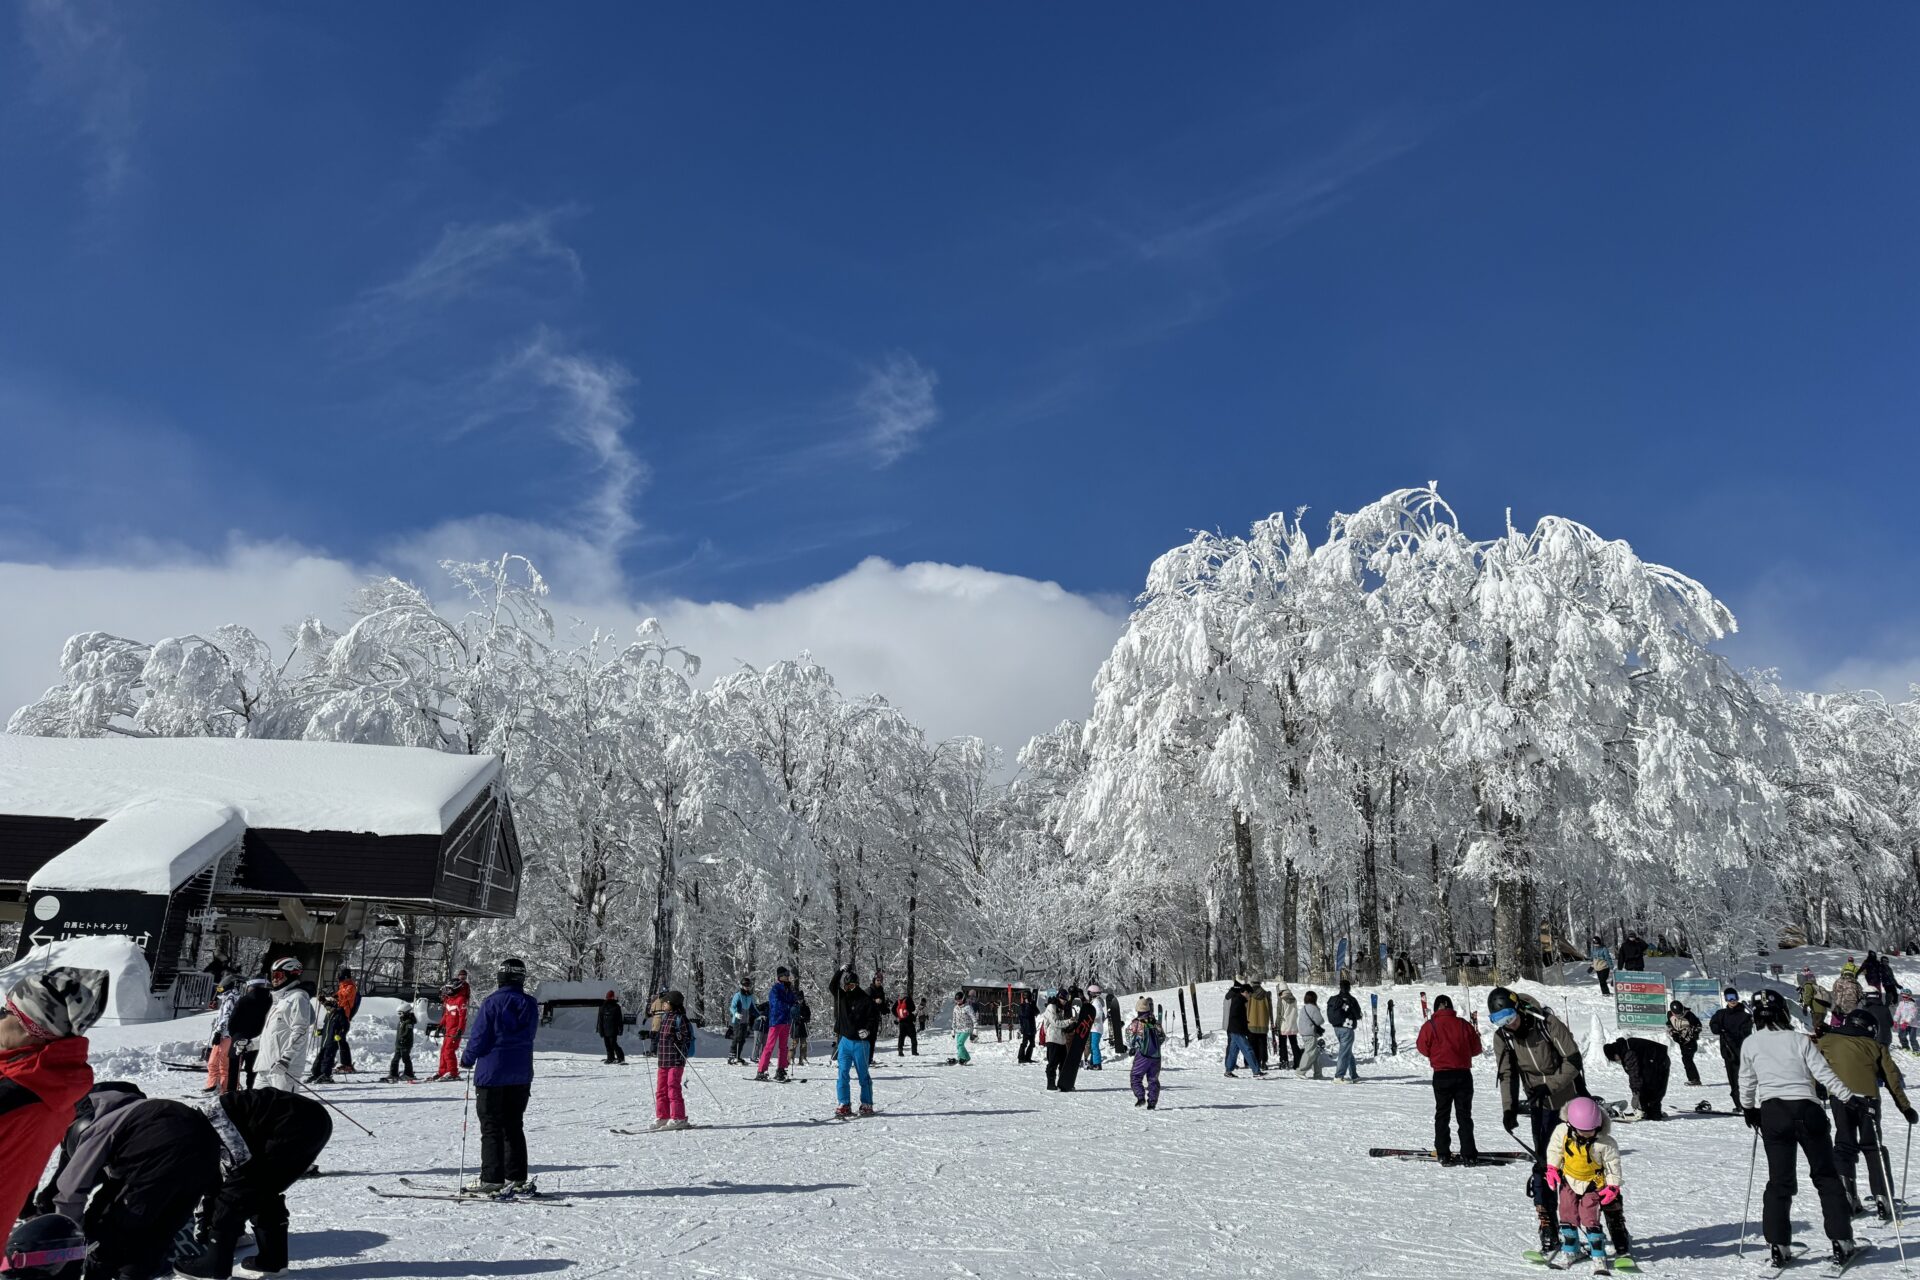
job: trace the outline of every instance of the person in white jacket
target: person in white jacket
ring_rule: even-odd
[[[1289,986],[1283,982],[1278,985],[1278,993],[1275,1006],[1275,1030],[1280,1056],[1278,1067],[1297,1069],[1301,1061],[1301,1048],[1297,1034],[1299,1002]]]
[[[1818,1085],[1843,1103],[1854,1097],[1809,1037],[1793,1028],[1787,1003],[1777,992],[1763,991],[1750,1007],[1756,1028],[1742,1045],[1738,1077],[1739,1096],[1748,1125],[1757,1130],[1766,1152],[1769,1175],[1763,1199],[1763,1231],[1775,1266],[1786,1266],[1791,1257],[1791,1206],[1796,1190],[1796,1150],[1805,1154],[1821,1204],[1823,1221],[1836,1265],[1844,1265],[1856,1250],[1844,1186],[1835,1165],[1829,1123],[1816,1091]]]
[[[1062,994],[1056,993],[1047,1000],[1039,1019],[1039,1025],[1046,1051],[1045,1073],[1047,1090],[1056,1090],[1070,1042],[1072,1021],[1067,1012]]]
[[[955,1060],[958,1065],[970,1065],[971,1057],[968,1051],[968,1042],[978,1027],[978,1014],[964,989],[956,992],[952,1012],[952,1029],[955,1039],[956,1055]]]
[[[1320,1039],[1326,1025],[1324,1015],[1318,1004],[1317,994],[1310,990],[1305,995],[1298,1008],[1295,1018],[1296,1034],[1303,1047],[1304,1056],[1296,1068],[1296,1075],[1304,1080],[1311,1071],[1313,1079],[1323,1079]]]
[[[296,958],[286,957],[274,962],[268,979],[273,990],[273,1004],[261,1037],[259,1058],[263,1064],[266,1086],[297,1093],[297,1081],[304,1070],[310,1050],[315,1018],[313,1000],[301,980],[303,966]]]

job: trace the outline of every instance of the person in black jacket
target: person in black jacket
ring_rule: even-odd
[[[1068,1022],[1067,1038],[1058,1075],[1057,1092],[1074,1091],[1081,1063],[1096,1015],[1082,988],[1076,986],[1070,989],[1066,1003]]]
[[[1018,998],[1017,1012],[1020,1040],[1016,1057],[1017,1062],[1031,1064],[1034,1058],[1037,1029],[1037,1014],[1032,991],[1022,991]]]
[[[624,1050],[618,1041],[625,1023],[624,1015],[616,992],[609,990],[597,1013],[596,1027],[606,1051],[605,1064],[624,1064],[626,1060]]]
[[[1338,993],[1327,1002],[1326,1015],[1328,1025],[1334,1029],[1337,1045],[1335,1079],[1353,1083],[1359,1082],[1354,1051],[1354,1041],[1362,1016],[1359,1002],[1351,993],[1349,980],[1341,979]]]
[[[397,1082],[402,1079],[413,1082],[416,1078],[411,1058],[417,1019],[411,1004],[402,1004],[399,1010],[393,1051],[388,1075],[384,1078],[387,1083]]]
[[[1718,1038],[1720,1052],[1728,1077],[1728,1082],[1734,1110],[1739,1112],[1744,1110],[1739,1091],[1739,1065],[1742,1046],[1753,1030],[1753,1018],[1741,1001],[1735,988],[1729,987],[1723,991],[1724,1007],[1713,1014],[1708,1024],[1708,1030]]]
[[[235,1004],[228,1021],[228,1047],[229,1060],[224,1092],[238,1091],[241,1071],[245,1072],[247,1090],[253,1090],[255,1083],[258,1041],[264,1030],[273,1003],[271,986],[265,977],[255,977],[247,981],[245,990]]]
[[[207,1115],[221,1142],[226,1173],[207,1208],[204,1251],[194,1259],[175,1263],[175,1272],[199,1280],[229,1280],[236,1243],[247,1222],[252,1221],[257,1251],[242,1264],[252,1271],[283,1271],[288,1265],[288,1213],[283,1193],[312,1166],[330,1138],[333,1125],[325,1107],[312,1099],[272,1088],[260,1088],[244,1094],[229,1094],[208,1105]]]
[[[40,1201],[82,1225],[94,1249],[87,1275],[135,1280],[168,1274],[174,1236],[191,1221],[196,1204],[219,1184],[221,1144],[205,1114],[176,1100],[147,1099],[136,1086],[121,1081],[96,1084],[69,1129],[56,1176]]]
[[[1896,1002],[1899,990],[1897,981],[1887,960],[1874,951],[1869,950],[1861,970],[1862,980],[1869,989],[1879,989],[1886,1003],[1890,1005]]]
[[[875,1003],[870,992],[862,988],[853,969],[849,966],[834,973],[829,989],[834,993],[837,1046],[836,1116],[848,1119],[852,1114],[849,1074],[858,1073],[861,1117],[874,1115],[873,1092],[870,1069],[874,1041],[880,1025],[882,1008]]]
[[[1680,1050],[1688,1085],[1697,1086],[1702,1084],[1695,1061],[1695,1056],[1702,1030],[1702,1025],[1698,1017],[1683,1002],[1676,1000],[1671,1002],[1667,1018],[1668,1036]]]
[[[1604,1057],[1623,1068],[1628,1078],[1633,1106],[1646,1121],[1664,1119],[1662,1107],[1670,1076],[1671,1060],[1669,1051],[1664,1044],[1638,1037],[1621,1037],[1603,1046]]]
[[[1865,1011],[1873,1021],[1873,1037],[1882,1045],[1891,1048],[1894,1040],[1893,1014],[1878,989],[1870,989],[1866,994],[1860,1009]]]
[[[905,1056],[910,1044],[912,1056],[918,1056],[917,1017],[917,1007],[910,994],[903,993],[893,1009],[897,1022],[897,1033],[896,1056]]]
[[[1646,954],[1646,943],[1637,932],[1629,932],[1619,948],[1618,955],[1620,971],[1643,971]]]

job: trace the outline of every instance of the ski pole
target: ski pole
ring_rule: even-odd
[[[1745,1199],[1743,1203],[1743,1218],[1738,1255],[1744,1261],[1744,1251],[1750,1219],[1751,1198],[1757,1159],[1757,1153],[1760,1134],[1757,1126],[1754,1130],[1752,1148],[1750,1154],[1749,1177]]]
[[[726,1109],[699,1072],[693,1066],[690,1058],[686,1064],[688,1073],[693,1075],[696,1080],[700,1082],[703,1089],[707,1091],[719,1110],[725,1113]]]
[[[310,1086],[296,1077],[295,1082],[303,1089],[337,1112],[369,1136],[375,1136],[372,1132],[346,1112]]]
[[[1900,1198],[1904,1200],[1906,1195],[1908,1173],[1910,1169],[1911,1152],[1913,1133],[1913,1126],[1909,1125],[1906,1143],[1901,1182]]]
[[[1891,1194],[1892,1178],[1890,1156],[1885,1146],[1877,1105],[1873,1110],[1872,1116],[1875,1132],[1878,1157],[1885,1173],[1889,1204],[1892,1212],[1897,1248],[1903,1272],[1907,1270],[1898,1201]]]
[[[460,1162],[458,1177],[458,1188],[463,1188],[465,1184],[465,1166],[468,1132],[468,1123],[471,1100],[471,1073],[465,1078],[464,1089],[462,1125],[461,1134],[462,1138]]]

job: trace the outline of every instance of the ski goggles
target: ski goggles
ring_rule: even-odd
[[[0,1273],[62,1265],[87,1259],[89,1250],[84,1244],[56,1249],[0,1253]]]
[[[1518,1015],[1517,1010],[1510,1007],[1489,1014],[1489,1022],[1496,1027],[1503,1027],[1514,1020]]]

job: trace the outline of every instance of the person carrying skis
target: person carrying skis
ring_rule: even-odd
[[[602,1040],[605,1051],[604,1065],[624,1065],[626,1060],[624,1050],[620,1043],[620,1036],[624,1027],[624,1014],[615,990],[608,990],[596,1014],[596,1031]]]
[[[729,1002],[730,1050],[728,1065],[745,1065],[744,1047],[752,1031],[755,1014],[755,1001],[752,994],[751,977],[744,976],[740,979],[739,987]]]
[[[247,1089],[254,1088],[259,1043],[273,1006],[272,990],[266,977],[255,977],[247,979],[228,1019],[228,1063],[223,1092],[234,1092],[240,1088],[240,1077],[244,1071]]]
[[[199,1280],[228,1280],[232,1273],[237,1240],[251,1221],[257,1252],[242,1262],[249,1271],[270,1274],[285,1270],[289,1263],[289,1218],[284,1193],[312,1167],[331,1137],[332,1123],[326,1108],[313,1099],[268,1087],[241,1093],[229,1093],[207,1104],[204,1111],[222,1147],[218,1157],[225,1168],[209,1206],[205,1243],[199,1256],[174,1263],[175,1273]]]
[[[896,1002],[893,1009],[897,1027],[896,1056],[906,1056],[910,1047],[912,1056],[918,1056],[917,1021],[917,1007],[910,993],[903,993]]]
[[[1136,1107],[1143,1106],[1149,1110],[1156,1109],[1160,1091],[1161,1050],[1166,1038],[1155,1016],[1151,999],[1143,995],[1137,999],[1135,1017],[1126,1030],[1127,1047],[1133,1056],[1130,1079]]]
[[[1070,1023],[1062,995],[1057,992],[1048,999],[1044,1012],[1039,1019],[1039,1028],[1045,1043],[1046,1054],[1045,1073],[1047,1091],[1057,1091],[1064,1069],[1065,1050],[1070,1034]]]
[[[1295,1068],[1297,1078],[1306,1079],[1311,1071],[1311,1078],[1317,1080],[1324,1079],[1321,1037],[1325,1027],[1325,1018],[1318,1004],[1317,993],[1309,989],[1303,996],[1297,1014],[1296,1023],[1298,1040],[1303,1046],[1303,1057]]]
[[[0,1224],[11,1225],[28,1201],[51,1154],[73,1122],[76,1104],[87,1095],[94,1084],[85,1034],[105,1009],[109,982],[107,971],[62,966],[18,981],[7,993],[0,1011],[0,1154]]]
[[[275,961],[268,973],[273,1002],[260,1038],[260,1054],[266,1063],[265,1080],[268,1087],[294,1092],[309,1051],[316,1019],[311,991],[302,978],[303,966],[297,958],[289,956]]]
[[[359,987],[352,970],[343,965],[338,968],[334,1000],[341,1022],[338,1038],[338,1071],[350,1074],[357,1073],[351,1054],[350,1037],[351,1023],[357,1012],[359,1001]]]
[[[1610,1061],[1622,1067],[1628,1078],[1632,1106],[1644,1120],[1660,1120],[1664,1118],[1662,1106],[1670,1077],[1670,1053],[1665,1045],[1640,1037],[1620,1037],[1603,1046],[1603,1054]]]
[[[1338,993],[1328,1002],[1326,1021],[1334,1030],[1338,1052],[1334,1079],[1355,1085],[1359,1080],[1354,1051],[1355,1036],[1362,1019],[1361,1005],[1351,993],[1349,980],[1341,979]]]
[[[1697,1015],[1681,1001],[1675,999],[1670,1005],[1667,1017],[1667,1027],[1670,1039],[1680,1050],[1687,1083],[1692,1086],[1700,1086],[1702,1082],[1694,1059],[1702,1031],[1702,1025]]]
[[[1855,1172],[1860,1154],[1867,1157],[1870,1187],[1881,1222],[1891,1222],[1894,1216],[1887,1168],[1883,1163],[1879,1091],[1884,1081],[1900,1114],[1912,1126],[1920,1117],[1904,1092],[1902,1076],[1887,1047],[1876,1038],[1872,1021],[1865,1009],[1856,1009],[1839,1028],[1829,1028],[1814,1041],[1832,1070],[1856,1096],[1852,1101],[1829,1100],[1835,1136],[1834,1153],[1836,1170],[1843,1183],[1851,1213],[1865,1212],[1857,1192]]]
[[[661,1012],[656,1038],[656,1118],[652,1128],[656,1130],[690,1128],[684,1097],[684,1076],[694,1045],[695,1037],[693,1028],[685,1013],[683,992],[671,990],[666,993],[666,1008]]]
[[[434,1080],[458,1080],[462,1039],[466,1033],[471,996],[467,970],[463,968],[456,972],[454,979],[442,988],[443,1013],[440,1024],[442,1039],[440,1059]]]
[[[1415,1044],[1416,1051],[1429,1060],[1433,1072],[1432,1085],[1435,1103],[1435,1152],[1442,1164],[1454,1164],[1449,1129],[1449,1110],[1453,1112],[1460,1134],[1460,1160],[1470,1164],[1479,1158],[1472,1120],[1473,1083],[1471,1069],[1473,1061],[1482,1053],[1482,1043],[1476,1027],[1456,1015],[1450,995],[1443,994],[1434,1001],[1432,1016],[1420,1027]]]
[[[1559,1245],[1558,1201],[1546,1177],[1546,1152],[1562,1109],[1576,1097],[1587,1096],[1580,1049],[1571,1032],[1549,1008],[1508,988],[1496,987],[1487,995],[1488,1019],[1494,1030],[1495,1071],[1500,1086],[1503,1129],[1513,1134],[1524,1109],[1530,1117],[1533,1163],[1530,1183],[1543,1255],[1552,1253]]]
[[[398,1012],[397,1024],[390,1066],[384,1082],[393,1083],[403,1079],[412,1083],[416,1078],[411,1057],[417,1019],[415,1011],[411,1004],[402,1004]]]
[[[859,1115],[863,1117],[874,1115],[873,1091],[870,1067],[874,1041],[879,1030],[882,1007],[874,1002],[869,991],[862,989],[853,967],[849,965],[834,974],[829,987],[834,992],[837,1072],[836,1083],[836,1117],[846,1119],[853,1115],[849,1075],[857,1073],[860,1093]]]
[[[956,991],[952,1012],[952,1028],[955,1040],[955,1064],[960,1065],[971,1065],[971,1056],[968,1051],[968,1042],[978,1027],[978,1016],[964,989]]]
[[[70,1129],[51,1197],[53,1210],[81,1223],[95,1247],[91,1265],[100,1275],[145,1279],[168,1274],[175,1235],[191,1222],[197,1204],[220,1186],[222,1145],[205,1113],[178,1101],[148,1098],[133,1084],[113,1082],[90,1093]]]
[[[1894,1012],[1893,1020],[1899,1046],[1907,1051],[1920,1053],[1920,1030],[1916,1030],[1916,1022],[1920,1020],[1920,1007],[1912,992],[1902,992]]]
[[[1254,983],[1247,992],[1246,1013],[1249,1043],[1253,1047],[1255,1064],[1262,1074],[1267,1070],[1269,1059],[1269,1043],[1272,1021],[1272,1000],[1262,984]]]
[[[1723,1007],[1711,1016],[1707,1029],[1718,1038],[1720,1055],[1727,1072],[1730,1093],[1735,1111],[1743,1109],[1738,1081],[1740,1060],[1744,1043],[1753,1030],[1753,1018],[1741,1000],[1736,988],[1728,987],[1723,992]]]
[[[1591,940],[1588,953],[1589,965],[1595,975],[1601,996],[1612,995],[1610,982],[1613,965],[1612,953],[1599,935],[1594,935]]]
[[[1226,990],[1224,1025],[1228,1041],[1224,1073],[1227,1078],[1236,1078],[1235,1067],[1243,1060],[1255,1077],[1264,1076],[1264,1071],[1255,1055],[1249,1038],[1248,1001],[1249,988],[1237,976]]]
[[[244,989],[237,974],[227,973],[218,980],[215,990],[216,999],[214,1020],[207,1057],[207,1075],[204,1093],[224,1092],[230,1061],[230,1041],[228,1027],[233,1009]]]
[[[1821,1086],[1845,1104],[1856,1096],[1807,1036],[1794,1029],[1786,1003],[1773,991],[1761,991],[1753,1000],[1752,1021],[1757,1025],[1741,1046],[1737,1082],[1747,1125],[1758,1130],[1767,1158],[1769,1175],[1763,1199],[1763,1231],[1774,1267],[1785,1267],[1791,1259],[1791,1206],[1796,1190],[1796,1153],[1804,1153],[1820,1204],[1834,1263],[1844,1267],[1856,1251],[1848,1203],[1835,1165],[1828,1121],[1819,1104],[1817,1090]]]
[[[1545,1156],[1545,1181],[1557,1198],[1560,1244],[1558,1256],[1542,1246],[1551,1266],[1565,1270],[1575,1263],[1583,1238],[1596,1275],[1612,1273],[1600,1224],[1602,1209],[1618,1203],[1622,1192],[1621,1151],[1609,1134],[1610,1122],[1602,1108],[1590,1097],[1575,1096],[1562,1109],[1562,1121],[1552,1130]]]
[[[1301,1061],[1301,1048],[1298,1033],[1299,1002],[1288,984],[1281,982],[1275,1003],[1275,1033],[1278,1056],[1278,1066],[1282,1069],[1298,1069]]]
[[[767,1035],[759,1056],[755,1080],[762,1081],[768,1080],[768,1066],[777,1051],[777,1071],[774,1078],[780,1082],[786,1082],[792,1021],[795,1004],[791,971],[783,966],[777,969],[776,978],[768,993]]]
[[[505,1193],[522,1196],[538,1195],[538,1187],[529,1175],[524,1121],[534,1076],[533,1045],[539,1019],[539,1003],[524,991],[527,969],[519,958],[503,959],[496,975],[497,987],[482,1004],[471,1034],[461,1052],[460,1065],[473,1068],[474,1110],[480,1124],[481,1169],[479,1177],[462,1189],[468,1194],[498,1196]]]
[[[1016,1056],[1016,1063],[1027,1064],[1033,1063],[1037,1028],[1037,1013],[1032,992],[1023,990],[1018,994],[1016,1007],[1019,1033],[1019,1043]]]

